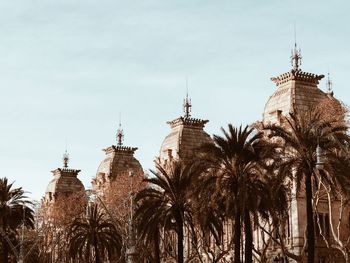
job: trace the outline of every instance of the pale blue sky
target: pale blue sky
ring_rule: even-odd
[[[219,132],[219,128],[231,122],[236,125],[250,123],[261,118],[265,102],[275,89],[270,77],[290,70],[290,51],[293,44],[293,25],[296,20],[298,43],[302,50],[303,61],[302,70],[325,75],[330,68],[336,96],[350,105],[348,82],[347,78],[350,71],[350,6],[347,1],[258,1],[244,0],[240,1],[160,0],[145,1],[87,0],[1,0],[0,5],[0,151],[1,177],[5,176],[32,193],[32,197],[38,199],[44,194],[46,186],[52,178],[51,170],[61,166],[66,137],[71,158],[70,167],[81,169],[80,178],[87,188],[105,154],[100,150],[115,143],[115,134],[118,127],[118,116],[121,111],[125,135],[125,144],[139,147],[136,155],[145,169],[152,168],[154,158],[158,153],[162,141],[170,129],[166,122],[182,114],[182,100],[186,93],[185,80],[188,75],[190,95],[193,103],[193,116],[210,119],[206,129],[210,134]],[[324,79],[319,86],[325,88]]]

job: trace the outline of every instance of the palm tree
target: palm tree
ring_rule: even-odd
[[[0,223],[2,254],[2,262],[8,262],[9,249],[9,245],[7,239],[11,236],[15,236],[18,228],[23,222],[26,227],[34,228],[34,216],[33,218],[34,211],[30,207],[31,203],[24,194],[23,188],[16,188],[12,189],[13,183],[9,184],[7,177],[3,178],[0,178]]]
[[[212,246],[221,246],[222,249],[219,249],[217,255],[210,253],[212,257],[210,260],[214,262],[219,262],[220,259],[224,257],[229,253],[229,249],[225,249],[225,245],[223,242],[224,231],[225,217],[223,202],[213,202],[213,198],[212,193],[214,193],[216,189],[216,177],[211,174],[210,170],[207,166],[207,163],[196,160],[201,163],[202,167],[207,167],[202,174],[199,174],[194,183],[195,187],[192,189],[191,198],[193,202],[192,204],[194,212],[194,217],[198,231],[203,240],[203,244],[202,249],[207,250],[210,252],[217,250]],[[194,247],[198,247],[196,235],[193,239]],[[199,249],[197,249],[198,256],[201,257]]]
[[[195,212],[194,217],[197,222],[197,226],[200,227],[203,233],[211,233],[215,240],[218,245],[221,243],[221,239],[223,235],[223,223],[225,219],[224,207],[223,202],[218,202],[217,199],[215,203],[212,195],[216,190],[216,183],[217,178],[211,173],[210,168],[206,162],[201,162],[200,159],[196,161],[202,165],[204,172],[199,174],[199,175],[195,180],[194,184],[196,187],[192,189],[191,197],[193,201],[193,205]]]
[[[202,146],[199,158],[209,165],[210,169],[209,179],[215,187],[214,193],[210,193],[215,204],[224,207],[226,217],[233,221],[234,263],[240,263],[241,229],[243,224],[245,231],[245,262],[252,262],[252,252],[253,248],[252,231],[252,215],[259,212],[264,218],[268,218],[268,213],[263,210],[268,209],[267,204],[272,199],[269,195],[267,180],[269,171],[273,169],[277,162],[277,149],[276,144],[269,143],[264,138],[263,133],[247,126],[242,129],[242,127],[236,128],[229,124],[228,131],[221,128],[224,136],[213,135],[214,144],[207,144]]]
[[[160,262],[159,245],[159,233],[161,229],[170,230],[174,230],[177,234],[177,263],[184,263],[184,230],[185,224],[193,228],[192,210],[189,196],[193,187],[192,183],[194,178],[200,171],[201,167],[193,163],[185,164],[179,161],[174,161],[167,170],[157,163],[157,171],[151,171],[154,176],[144,180],[150,185],[138,193],[136,197],[136,201],[138,205],[136,209],[135,216],[138,222],[138,231],[139,237],[149,243],[154,239],[156,263]]]
[[[272,139],[282,141],[284,146],[284,151],[285,167],[287,167],[291,176],[297,182],[297,190],[303,184],[305,188],[306,200],[307,226],[307,239],[308,263],[314,263],[315,251],[314,216],[312,202],[313,190],[317,174],[316,167],[317,160],[316,149],[318,146],[322,148],[323,154],[327,160],[327,155],[330,155],[343,146],[340,146],[350,140],[346,134],[347,127],[342,123],[338,121],[324,120],[321,114],[316,110],[309,110],[309,111],[292,114],[283,121],[284,126],[268,125],[264,128]],[[324,166],[325,171],[320,174],[323,180],[331,184],[338,179],[342,179],[339,174],[331,172],[329,164]],[[335,178],[330,177],[328,175],[335,176]]]
[[[89,262],[94,258],[96,263],[101,263],[107,254],[109,259],[112,255],[119,255],[122,247],[122,239],[120,234],[115,225],[108,220],[107,220],[105,215],[99,208],[97,204],[88,206],[86,217],[75,219],[70,228],[68,236],[69,236],[69,244],[68,244],[70,256],[74,259],[78,257],[79,258]],[[93,251],[93,255],[91,255],[91,251]]]

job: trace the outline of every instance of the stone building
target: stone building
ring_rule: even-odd
[[[104,191],[110,190],[112,186],[116,192],[120,191],[127,192],[129,191],[130,184],[130,180],[129,176],[134,174],[134,180],[138,182],[142,181],[144,177],[143,169],[139,161],[135,158],[134,154],[137,149],[136,147],[123,146],[124,135],[120,124],[117,133],[117,145],[112,145],[102,150],[105,152],[105,158],[101,162],[97,169],[96,176],[92,181],[92,190],[98,194],[103,195]]]
[[[124,134],[120,123],[116,137],[117,141],[117,145],[113,145],[103,150],[106,156],[102,161],[97,169],[96,176],[92,181],[92,190],[105,207],[112,218],[116,218],[120,222],[124,222],[125,226],[129,226],[124,234],[127,241],[127,247],[126,254],[127,262],[137,262],[138,254],[135,245],[135,238],[133,222],[133,201],[134,193],[140,190],[144,187],[144,180],[145,176],[140,162],[135,158],[134,154],[137,148],[123,145]],[[111,262],[116,262],[116,259],[112,259]]]
[[[204,127],[208,120],[199,119],[191,117],[191,102],[187,95],[183,105],[184,115],[166,123],[170,125],[171,129],[170,133],[166,136],[161,146],[158,160],[161,165],[166,165],[174,159],[178,159],[184,161],[191,159],[194,155],[197,148],[203,144],[212,142],[212,140],[208,134],[204,131]]]
[[[66,252],[67,238],[67,226],[73,218],[76,218],[85,212],[86,198],[84,186],[78,177],[80,170],[68,168],[69,157],[67,151],[66,151],[63,157],[63,167],[51,171],[54,177],[49,183],[46,189],[45,194],[40,207],[36,215],[36,219],[41,230],[44,234],[42,244],[46,248],[42,256],[45,258],[46,262],[57,262],[58,258],[62,262],[69,262],[68,256]]]
[[[330,88],[327,92],[325,92],[318,88],[319,81],[324,78],[324,75],[319,75],[302,71],[299,67],[301,57],[299,51],[295,50],[294,51],[292,59],[293,63],[293,67],[291,70],[276,77],[272,77],[271,80],[276,84],[277,88],[275,92],[270,96],[265,106],[263,114],[263,120],[264,124],[268,123],[272,124],[276,123],[280,124],[281,118],[282,116],[286,116],[290,113],[309,110],[325,99],[333,99],[333,93]]]
[[[210,121],[191,117],[191,111],[192,105],[187,93],[183,106],[183,115],[171,121],[166,122],[170,125],[171,131],[166,136],[161,145],[159,155],[156,159],[155,162],[159,163],[163,168],[168,169],[172,161],[180,161],[186,163],[195,157],[197,149],[205,143],[213,143],[213,142],[210,136],[204,129],[205,125]],[[162,237],[161,249],[166,257],[161,261],[164,262],[171,263],[175,262],[174,258],[169,256],[171,253],[173,257],[176,249],[176,236],[175,232],[168,232]],[[192,246],[191,234],[189,229],[185,228],[184,231],[184,255],[187,260],[196,257],[196,252]],[[190,262],[197,263],[194,259]],[[165,250],[168,253],[164,253]]]
[[[311,110],[322,103],[327,103],[330,107],[337,108],[341,107],[340,103],[334,96],[330,79],[327,80],[327,91],[322,91],[318,86],[320,81],[325,76],[306,72],[300,69],[301,56],[300,51],[295,46],[291,58],[293,68],[289,71],[271,79],[276,85],[277,89],[269,98],[265,106],[262,120],[264,124],[272,124],[283,125],[283,116],[287,116],[292,113]],[[287,250],[299,256],[304,246],[306,225],[306,200],[303,191],[297,192],[295,182],[291,182],[291,199],[289,211],[289,219],[284,230],[285,234],[285,239]],[[330,255],[330,250],[326,249],[325,242],[320,236],[317,223],[315,223],[316,233],[316,247],[315,262],[320,263],[330,262],[330,257],[337,257],[336,262],[342,262],[342,257],[338,257],[337,253]],[[346,216],[338,222],[340,202],[336,198],[333,202],[334,218],[331,219],[335,226],[340,223],[341,229],[346,230],[340,236],[344,241],[349,234],[349,224],[348,220],[349,210],[347,206],[343,212]],[[330,231],[328,201],[321,199],[319,203],[320,225],[328,236],[331,240]],[[268,249],[269,259],[273,262],[297,262],[290,259],[283,259],[282,252],[279,247],[274,244]],[[258,248],[263,249],[264,232],[255,231],[255,244]],[[302,262],[306,262],[306,257],[304,254]]]
[[[78,178],[78,173],[79,175],[80,170],[68,168],[69,157],[66,151],[63,157],[63,168],[58,168],[52,171],[54,177],[49,183],[46,189],[44,200],[44,204],[52,204],[56,201],[62,196],[66,197],[71,194],[76,193],[83,192],[85,189],[82,183]]]
[[[327,81],[327,91],[322,91],[319,87],[319,83],[325,76],[303,71],[300,67],[301,63],[301,53],[295,46],[292,55],[292,69],[271,79],[276,85],[276,90],[268,99],[264,108],[262,122],[266,124],[276,124],[283,125],[283,117],[298,111],[308,111],[320,103],[327,101],[335,107],[341,107],[339,101],[335,99],[332,89],[330,80]],[[106,201],[114,202],[112,211],[128,218],[130,209],[130,192],[134,192],[143,187],[142,182],[145,176],[141,165],[134,155],[137,148],[123,145],[123,131],[120,124],[117,133],[117,143],[104,149],[105,156],[99,165],[95,177],[92,181],[93,192]],[[185,162],[194,157],[197,149],[204,143],[212,143],[212,139],[204,129],[209,120],[191,118],[191,102],[187,95],[183,103],[184,115],[166,123],[170,125],[170,131],[163,141],[156,161],[165,168],[174,160],[181,160]],[[289,217],[285,231],[286,245],[288,250],[299,256],[304,246],[306,224],[305,197],[302,192],[296,193],[296,185],[292,183]],[[84,186],[77,177],[80,170],[68,169],[68,157],[67,153],[64,157],[64,166],[53,171],[54,178],[48,185],[44,199],[46,204],[54,203],[60,195],[68,195],[75,192],[84,191]],[[316,262],[321,263],[329,262],[329,250],[326,249],[324,241],[316,233]],[[321,224],[325,233],[330,231],[330,227],[327,222],[330,217],[327,201],[321,200],[319,206]],[[295,262],[290,259],[281,258],[282,253],[280,248],[273,243],[268,249],[269,262]],[[342,239],[349,235],[349,227],[350,211],[348,207],[343,212],[345,216],[340,223],[344,230],[341,234]],[[254,235],[254,245],[258,250],[263,248],[264,233],[255,230]],[[227,249],[232,229],[229,223],[225,223],[225,234],[223,240]],[[187,258],[191,252],[190,243],[191,245],[190,235],[185,230],[185,254]],[[170,234],[165,241],[175,245],[177,236]],[[333,203],[335,213],[339,212],[339,201],[335,199]],[[331,255],[337,257],[338,263],[343,260],[336,253]],[[231,253],[225,260],[230,261]],[[336,224],[336,218],[330,218]]]
[[[294,48],[292,58],[292,69],[287,72],[270,79],[276,84],[276,90],[268,99],[265,105],[262,122],[265,124],[276,124],[283,125],[283,116],[287,116],[291,113],[310,110],[322,103],[326,102],[331,107],[340,108],[341,104],[334,96],[330,79],[328,78],[326,91],[321,90],[318,86],[324,75],[320,75],[306,72],[300,69],[301,56],[300,51]],[[190,114],[191,104],[187,97],[184,101],[184,115],[174,120],[169,122],[171,129],[170,133],[166,136],[161,146],[158,161],[165,166],[174,159],[179,159],[185,161],[190,159],[195,153],[196,148],[205,143],[212,142],[211,138],[204,130],[204,126],[209,121],[191,118]],[[286,238],[285,242],[288,250],[296,255],[300,255],[304,245],[306,224],[306,201],[303,192],[296,193],[296,185],[292,183],[289,217],[285,230]],[[330,253],[326,246],[317,229],[316,230],[316,263],[323,263],[329,262],[330,255],[336,258],[337,262],[342,262],[342,257],[336,252]],[[324,233],[330,233],[330,227],[327,222],[329,218],[328,204],[326,200],[320,200],[318,208],[320,224]],[[289,258],[283,258],[281,249],[273,241],[267,252],[268,262],[296,262]],[[340,236],[345,240],[349,233],[349,220],[350,211],[347,206],[343,211],[345,215],[342,219],[341,226],[345,231]],[[264,249],[263,233],[259,231],[255,231],[254,236],[254,244],[257,249]],[[228,243],[222,246],[227,247],[230,239],[231,229],[227,221],[225,224],[225,232],[223,240]],[[190,242],[188,233],[186,233],[185,254],[188,258],[190,251]],[[339,213],[339,201],[333,200],[333,206],[334,214]],[[169,243],[177,241],[175,236],[169,235]],[[229,262],[231,254],[228,254],[223,262]],[[336,226],[338,218],[335,217],[332,220]],[[301,262],[305,262],[306,258],[304,253]],[[315,224],[315,228],[319,227]]]

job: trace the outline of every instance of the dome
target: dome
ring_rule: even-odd
[[[292,70],[277,77],[272,78],[270,79],[276,83],[277,89],[269,98],[265,106],[263,116],[263,123],[279,123],[281,116],[286,116],[290,113],[296,111],[304,111],[316,106],[322,101],[332,95],[324,92],[318,88],[319,81],[325,76],[323,75],[318,75],[304,72],[299,69],[297,70]]]
[[[51,201],[55,198],[60,194],[65,194],[65,195],[78,192],[80,191],[84,191],[85,189],[82,183],[77,177],[80,170],[71,169],[65,168],[58,168],[52,171],[54,177],[55,178],[51,180],[48,185],[46,189],[46,197],[47,201]]]
[[[96,177],[92,181],[93,189],[97,190],[107,184],[114,182],[118,182],[118,178],[124,178],[126,174],[132,172],[136,175],[143,177],[143,170],[141,165],[139,161],[134,157],[134,153],[138,148],[134,148],[120,145],[117,146],[113,145],[105,149],[104,149],[106,156],[100,164],[98,168],[96,173]]]
[[[212,143],[212,139],[203,129],[208,120],[204,120],[186,117],[180,117],[176,119],[166,123],[170,124],[171,131],[165,138],[161,146],[159,156],[159,160],[161,164],[166,164],[169,159],[176,158],[185,160],[189,159],[194,156],[196,149],[205,143]]]

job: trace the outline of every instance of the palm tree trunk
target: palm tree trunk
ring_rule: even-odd
[[[240,220],[241,218],[240,213],[240,209],[238,208],[235,215],[234,230],[234,263],[240,263],[240,250],[241,232],[241,227]]]
[[[178,255],[178,263],[183,263],[184,261],[184,247],[183,243],[184,237],[183,225],[183,221],[181,216],[179,216],[178,219],[178,237],[177,241]]]
[[[252,263],[253,261],[253,253],[252,255],[253,248],[252,231],[251,226],[251,222],[249,212],[248,210],[245,210],[244,217],[245,238],[245,263]]]
[[[98,249],[97,242],[98,241],[94,240],[94,245],[95,259],[95,263],[100,263],[100,258]]]
[[[155,233],[154,238],[154,250],[156,263],[160,263],[160,255],[159,240],[159,231],[158,229]]]
[[[3,236],[1,239],[2,247],[2,260],[1,262],[7,263],[8,261],[8,245],[6,240]]]
[[[1,239],[2,243],[2,262],[7,263],[8,261],[8,245],[7,241],[4,236]],[[6,235],[7,221],[5,216],[3,219],[2,231],[4,235]]]
[[[307,262],[310,263],[314,263],[315,251],[315,246],[314,225],[313,213],[312,202],[312,184],[311,177],[312,173],[309,173],[306,177],[305,181],[306,195],[307,225],[307,247],[308,255]]]

